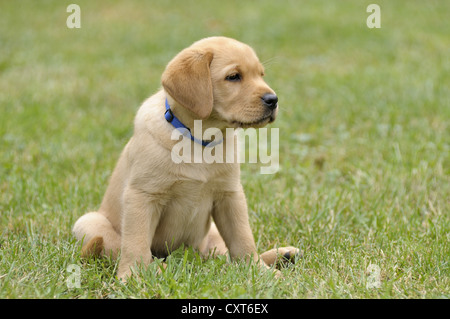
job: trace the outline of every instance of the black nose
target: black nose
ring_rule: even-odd
[[[261,98],[264,105],[268,107],[268,108],[272,110],[276,108],[277,106],[278,98],[275,94],[267,93],[268,94],[264,94],[262,98]]]

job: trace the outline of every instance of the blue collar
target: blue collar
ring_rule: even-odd
[[[170,108],[167,98],[166,97],[165,102],[166,111],[164,115],[165,119],[181,132],[183,136],[191,137],[190,138],[191,140],[206,147],[211,147],[216,145],[222,142],[224,140],[216,141],[208,141],[200,140],[196,138],[191,134],[190,129],[185,126],[179,119],[175,117]]]

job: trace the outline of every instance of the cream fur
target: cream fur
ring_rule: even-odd
[[[83,250],[86,255],[96,251],[116,257],[120,254],[118,277],[125,278],[131,274],[131,268],[137,263],[149,264],[153,259],[152,255],[165,256],[182,244],[194,247],[206,255],[214,250],[216,254],[229,253],[232,258],[249,258],[259,260],[249,223],[245,196],[240,180],[239,163],[174,163],[171,158],[171,149],[178,141],[171,140],[173,126],[164,119],[165,106],[164,101],[167,96],[174,114],[188,127],[192,127],[194,119],[203,118],[203,129],[214,126],[224,131],[226,127],[247,126],[262,126],[275,119],[277,108],[270,113],[261,102],[261,96],[266,93],[274,93],[261,77],[264,71],[253,50],[249,46],[232,39],[221,37],[215,37],[202,40],[185,49],[170,62],[162,77],[162,88],[142,104],[135,118],[133,135],[121,154],[99,209],[81,216],[74,225],[73,232],[76,237],[84,242]],[[275,264],[278,250],[271,250],[261,256],[266,264]],[[240,72],[242,79],[239,84],[225,80],[229,72]],[[280,248],[282,254],[288,252],[293,255],[299,251],[292,247]],[[237,143],[235,137],[222,143]],[[198,80],[188,80],[197,73]],[[197,81],[201,87],[196,87]]]

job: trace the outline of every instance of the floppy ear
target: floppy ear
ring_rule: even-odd
[[[201,119],[207,118],[211,113],[213,105],[213,93],[211,76],[210,71],[210,65],[214,55],[210,52],[203,52],[189,48],[182,51],[170,61],[162,75],[162,86],[176,101],[194,113]]]

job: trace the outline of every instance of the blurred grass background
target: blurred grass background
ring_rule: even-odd
[[[368,2],[360,1],[76,1],[81,8],[81,29],[66,28],[68,1],[1,1],[0,9],[0,298],[131,297],[176,298],[180,297],[351,298],[449,298],[449,247],[450,173],[449,146],[450,96],[449,25],[450,3],[446,1],[377,1],[381,8],[381,29],[369,29],[366,25]],[[266,80],[279,95],[280,115],[272,127],[280,128],[280,171],[273,175],[260,175],[258,165],[243,164],[242,180],[248,199],[250,219],[259,251],[278,245],[297,245],[305,251],[304,257],[296,266],[283,270],[286,280],[279,282],[266,278],[260,282],[249,282],[244,270],[234,265],[228,267],[229,273],[221,274],[221,260],[203,263],[192,257],[193,269],[181,268],[160,280],[149,276],[124,288],[114,281],[114,261],[80,261],[77,246],[70,233],[74,221],[85,212],[97,209],[120,152],[132,133],[132,121],[141,102],[159,88],[161,74],[167,62],[178,52],[198,39],[214,35],[233,37],[254,47],[266,69]],[[71,289],[65,286],[66,266],[71,263],[83,265],[83,289]],[[377,264],[381,269],[379,289],[366,289],[368,264]],[[186,255],[174,255],[174,265],[186,265]]]

